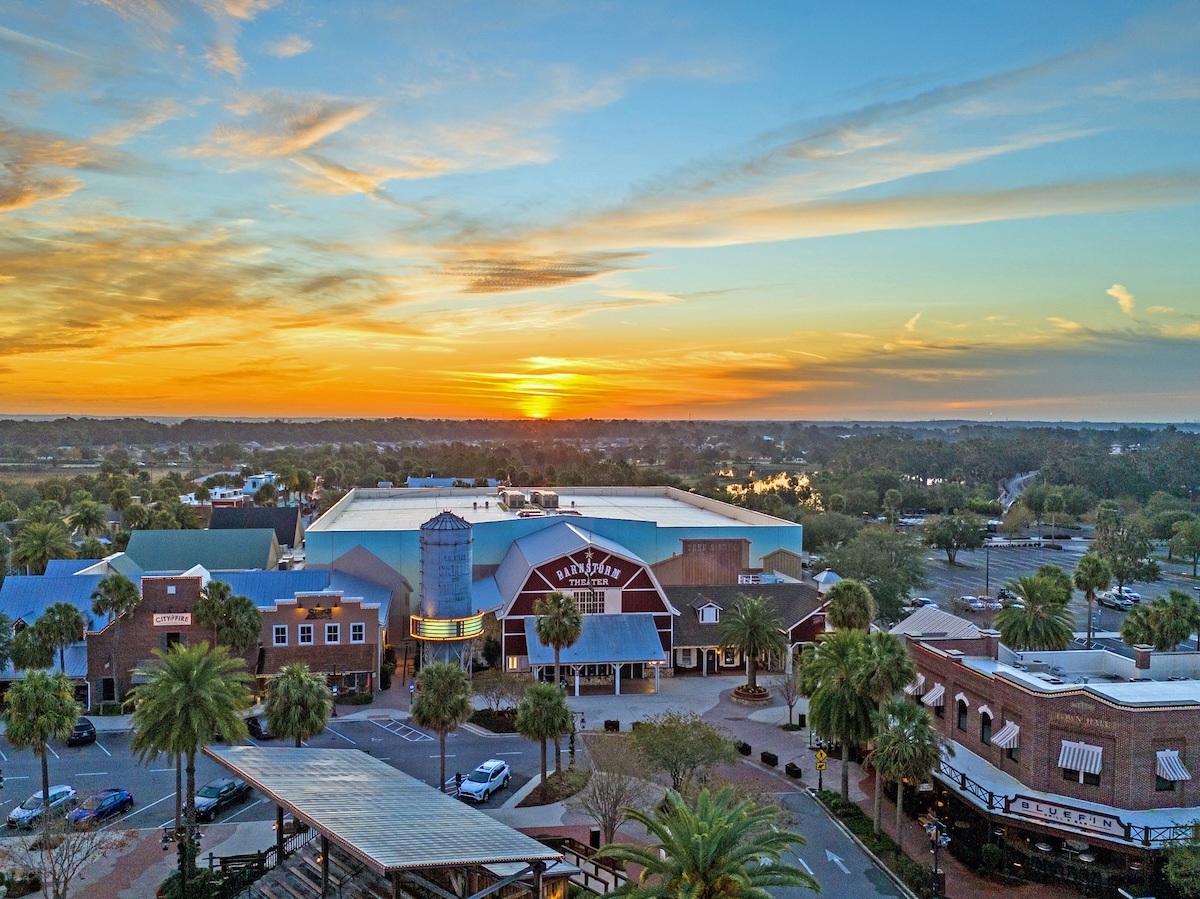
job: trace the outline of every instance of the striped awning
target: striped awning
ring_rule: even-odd
[[[932,707],[939,707],[944,706],[944,699],[945,689],[943,685],[939,683],[934,686],[929,692],[922,697],[922,702],[926,705]]]
[[[1019,747],[1019,742],[1020,726],[1010,721],[1006,721],[1002,729],[992,736],[992,745],[996,746],[1003,749],[1011,749]]]
[[[1097,775],[1102,771],[1102,747],[1075,741],[1062,740],[1058,764],[1059,768]]]
[[[904,687],[904,693],[910,696],[921,695],[924,691],[924,687],[926,679],[924,674],[918,674],[914,682]]]
[[[1179,750],[1160,750],[1156,752],[1157,760],[1157,775],[1164,780],[1176,782],[1191,780],[1191,776],[1179,758]]]

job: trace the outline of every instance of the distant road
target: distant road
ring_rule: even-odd
[[[1037,476],[1040,472],[1036,470],[1029,472],[1018,474],[1006,482],[1003,487],[999,499],[1004,510],[1006,513],[1021,494]]]

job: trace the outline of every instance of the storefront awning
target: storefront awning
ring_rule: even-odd
[[[1157,759],[1157,776],[1168,781],[1177,782],[1190,780],[1191,776],[1179,758],[1179,750],[1160,750],[1156,753]]]
[[[1102,771],[1102,747],[1075,741],[1062,740],[1058,762],[1059,768],[1097,775]]]
[[[924,674],[918,674],[914,682],[904,687],[904,692],[909,696],[920,695],[924,692],[924,687],[926,679]]]
[[[926,705],[932,707],[940,707],[944,706],[944,699],[945,689],[942,684],[936,684],[927,694],[922,697],[922,702]]]
[[[1020,727],[1016,724],[1010,721],[1006,721],[1003,728],[992,737],[992,745],[996,746],[1003,749],[1012,749],[1019,747],[1019,741]]]

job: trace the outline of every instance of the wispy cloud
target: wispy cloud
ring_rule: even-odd
[[[311,50],[313,45],[311,41],[298,34],[291,34],[267,45],[267,50],[270,54],[279,58],[289,58],[301,55]]]
[[[1113,284],[1106,292],[1106,294],[1115,298],[1122,312],[1128,316],[1134,317],[1135,313],[1135,298],[1122,284]]]
[[[908,320],[904,325],[904,329],[909,332],[913,332],[916,330],[916,326],[923,313],[917,313]]]

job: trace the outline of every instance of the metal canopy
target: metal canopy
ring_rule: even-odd
[[[361,751],[309,748],[264,748],[251,746],[209,747],[204,752],[379,874],[418,869],[540,861],[561,861],[562,854]]]
[[[560,661],[563,665],[665,662],[666,658],[659,636],[653,613],[624,613],[620,614],[584,614],[581,634],[574,644],[561,650]],[[536,617],[528,617],[524,619],[530,665],[550,665],[554,663],[554,649],[539,642],[536,632]]]

